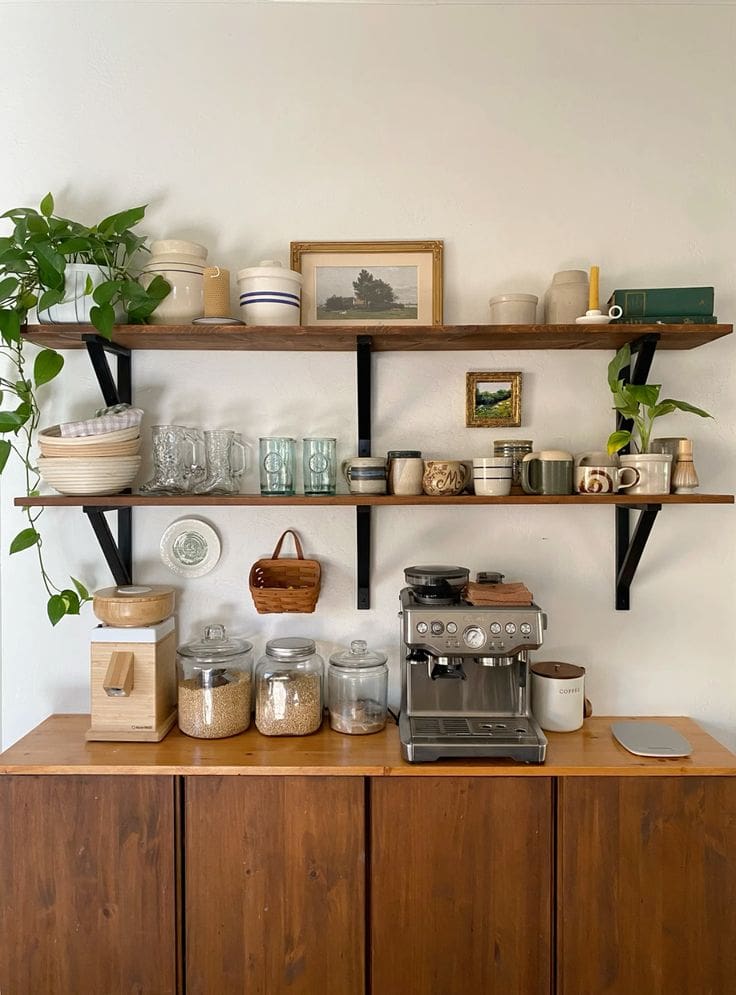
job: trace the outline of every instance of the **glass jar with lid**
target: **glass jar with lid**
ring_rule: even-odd
[[[341,651],[331,656],[328,674],[328,689],[330,724],[333,730],[343,733],[360,735],[378,732],[384,728],[387,716],[387,699],[388,669],[385,654],[368,650],[366,641],[353,640],[348,651]]]
[[[316,651],[315,643],[312,639],[301,637],[283,637],[267,641],[265,653],[256,666],[255,688],[256,699],[255,718],[256,726],[262,734],[271,736],[290,735],[306,735],[318,730],[322,722],[323,704],[322,684],[323,680],[323,659]]]
[[[224,625],[215,624],[205,627],[202,639],[180,646],[177,652],[178,698],[178,724],[181,731],[192,737],[208,739],[221,738],[241,733],[249,727],[251,718],[253,645],[244,639],[228,637]]]

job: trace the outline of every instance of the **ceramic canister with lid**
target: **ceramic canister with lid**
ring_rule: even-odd
[[[328,697],[331,728],[342,733],[357,735],[375,733],[384,728],[387,716],[387,697],[388,675],[387,658],[385,654],[368,650],[366,641],[353,640],[349,651],[344,650],[331,655],[328,673]]]
[[[306,735],[316,731],[321,726],[323,707],[323,659],[316,651],[315,643],[311,638],[299,637],[282,637],[267,641],[264,655],[260,658],[256,667],[256,697],[255,720],[259,732],[270,736],[293,735]]]
[[[178,724],[181,731],[192,737],[208,739],[221,738],[241,733],[249,727],[251,717],[253,648],[247,640],[229,637],[223,625],[216,624],[205,627],[202,638],[181,646],[177,651],[178,697]]]
[[[583,724],[585,703],[584,690],[585,668],[568,663],[554,662],[541,662],[531,665],[531,711],[542,729],[555,732],[569,732],[580,728]]]
[[[536,311],[539,298],[535,295],[519,293],[496,295],[489,300],[491,324],[534,324],[536,320]]]
[[[243,319],[248,325],[282,326],[298,325],[300,321],[300,311],[302,274],[283,267],[279,261],[264,260],[257,266],[241,269],[237,274],[240,308]]]
[[[197,243],[178,239],[166,239],[152,242],[150,258],[142,269],[141,282],[146,286],[146,280],[156,274],[163,276],[171,286],[171,292],[158,306],[148,320],[155,324],[186,324],[204,315],[204,272],[208,251],[205,247]]]

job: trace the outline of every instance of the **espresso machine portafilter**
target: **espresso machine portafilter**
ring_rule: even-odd
[[[402,654],[402,702],[399,726],[403,757],[411,762],[456,757],[508,758],[535,763],[544,762],[547,740],[529,710],[529,652],[541,647],[547,617],[537,605],[491,607],[472,605],[461,597],[470,572],[465,567],[410,567],[404,572],[408,585],[400,593]]]

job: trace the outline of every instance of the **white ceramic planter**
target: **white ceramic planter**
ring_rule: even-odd
[[[90,310],[95,304],[92,294],[84,294],[88,276],[91,280],[94,289],[107,279],[107,274],[96,265],[76,263],[67,263],[65,271],[65,293],[63,301],[47,309],[38,311],[38,319],[40,323],[67,323],[86,324],[90,323]],[[123,314],[116,311],[116,320],[122,320]]]
[[[249,325],[282,326],[298,325],[300,321],[300,304],[302,277],[299,273],[282,267],[278,262],[268,260],[263,262],[258,266],[240,270],[237,275],[240,307],[243,320]]]
[[[143,286],[147,286],[155,275],[160,275],[169,282],[172,291],[159,305],[149,319],[152,324],[187,324],[204,315],[204,272],[208,251],[203,245],[182,240],[160,240],[152,243],[150,259],[143,268],[140,280]]]

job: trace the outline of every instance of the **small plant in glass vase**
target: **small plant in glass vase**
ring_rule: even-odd
[[[42,418],[38,390],[59,376],[65,361],[54,349],[40,348],[32,359],[26,354],[30,344],[24,334],[29,314],[35,308],[40,316],[68,300],[67,267],[76,262],[99,271],[75,287],[74,298],[89,298],[89,320],[100,334],[110,339],[117,311],[126,314],[130,323],[143,323],[170,291],[169,284],[158,276],[144,289],[133,276],[134,255],[145,248],[145,239],[131,230],[145,215],[145,206],[113,214],[92,227],[55,215],[53,197],[48,193],[38,208],[14,208],[1,215],[13,230],[0,238],[0,475],[13,455],[24,468],[26,496],[37,497],[40,477],[33,453],[34,436]],[[41,576],[48,598],[47,611],[51,624],[57,624],[64,616],[77,614],[90,595],[84,584],[72,577],[69,587],[60,587],[51,579],[44,562],[43,541],[37,525],[44,508],[25,507],[27,525],[10,543],[10,554],[33,548],[37,554]]]
[[[609,454],[616,453],[633,443],[638,454],[644,455],[650,453],[651,438],[655,420],[678,410],[707,418],[712,417],[709,413],[686,402],[669,398],[660,399],[662,386],[653,384],[635,385],[628,383],[622,376],[622,372],[631,367],[631,348],[627,343],[615,355],[608,367],[608,383],[613,395],[614,403],[613,407],[623,418],[633,421],[633,431],[617,430],[610,435],[607,445]]]

